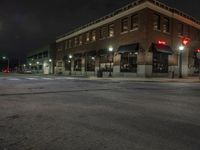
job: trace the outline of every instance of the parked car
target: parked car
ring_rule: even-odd
[[[3,69],[2,72],[5,73],[10,73],[11,71],[11,69],[7,68],[5,69]]]
[[[32,70],[28,69],[27,69],[22,72],[25,74],[32,74]]]

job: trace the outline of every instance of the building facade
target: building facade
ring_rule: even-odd
[[[46,46],[45,46],[32,51],[27,56],[27,60],[26,69],[28,69],[30,70],[34,73],[50,74],[54,74],[55,60],[55,44],[51,44]]]
[[[103,71],[103,75],[106,76],[112,74],[112,76],[136,76],[141,77],[164,76],[169,76],[172,72],[178,75],[181,62],[183,76],[193,75],[197,72],[199,64],[197,60],[195,51],[200,47],[200,22],[189,16],[173,8],[169,7],[164,4],[154,0],[139,0],[117,10],[110,14],[88,24],[58,38],[56,42],[56,62],[55,73],[59,74],[74,75],[96,75],[99,70]],[[187,39],[189,42],[181,53],[178,48],[183,45],[183,40]],[[182,57],[181,61],[180,63],[180,52]]]

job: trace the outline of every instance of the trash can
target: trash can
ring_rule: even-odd
[[[102,70],[98,70],[97,72],[97,76],[98,78],[102,78],[103,76],[103,71]]]

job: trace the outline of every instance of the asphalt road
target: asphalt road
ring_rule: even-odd
[[[171,83],[121,81],[76,79],[68,78],[18,77],[0,77],[0,150],[200,150],[200,84],[190,83]]]

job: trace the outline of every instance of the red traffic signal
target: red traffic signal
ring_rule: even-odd
[[[182,44],[185,46],[189,45],[190,41],[190,39],[188,38],[183,38],[182,40]]]
[[[196,50],[196,53],[200,53],[200,48]]]

